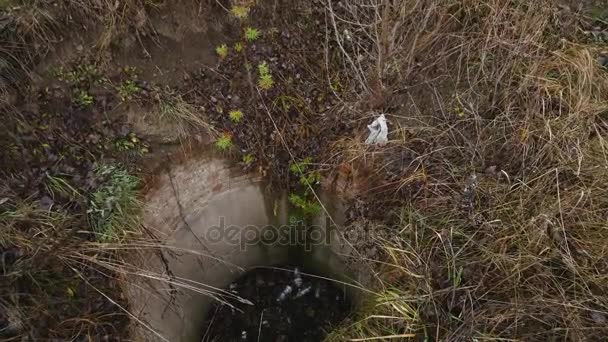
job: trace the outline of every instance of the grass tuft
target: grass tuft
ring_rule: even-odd
[[[160,99],[159,108],[159,119],[161,122],[165,120],[176,125],[177,125],[177,133],[180,138],[185,138],[189,136],[193,130],[196,132],[203,130],[211,133],[215,132],[213,128],[205,119],[202,112],[198,110],[192,105],[186,102],[181,96],[173,94],[168,94]]]
[[[97,240],[102,242],[119,241],[125,237],[138,221],[137,215],[140,207],[140,203],[138,199],[137,190],[139,182],[138,178],[129,174],[124,168],[114,165],[101,165],[96,171],[96,175],[106,180],[91,196],[89,203],[89,208],[87,211],[89,222],[93,230],[97,235]]]

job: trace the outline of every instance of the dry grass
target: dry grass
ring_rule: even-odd
[[[8,199],[0,210],[0,248],[0,268],[3,278],[0,288],[0,322],[2,326],[0,337],[8,341],[50,339],[72,339],[85,337],[92,340],[111,339],[123,339],[129,336],[128,326],[133,323],[165,340],[155,329],[140,319],[132,311],[122,292],[129,281],[136,286],[146,281],[160,282],[171,289],[203,294],[231,306],[235,301],[248,302],[227,291],[190,280],[142,268],[143,259],[154,253],[190,253],[201,256],[201,252],[173,248],[165,245],[148,235],[143,227],[131,227],[131,232],[123,232],[121,241],[110,241],[106,238],[101,239],[77,216],[64,213],[59,210],[48,211],[40,209],[37,202],[18,202]],[[124,221],[137,221],[136,213],[126,218],[122,212]],[[150,291],[156,296],[155,292],[141,286],[143,291]]]
[[[167,94],[159,103],[159,112],[158,119],[162,122],[169,122],[175,126],[177,130],[177,134],[180,139],[185,139],[192,135],[192,131],[197,132],[204,132],[214,137],[217,135],[215,128],[210,125],[202,116],[199,109],[198,110],[192,105],[183,100],[181,96],[173,94]]]
[[[385,294],[363,312],[360,321],[342,332],[341,338],[372,340],[381,336],[399,339],[408,334],[435,340],[494,340],[601,339],[606,335],[608,315],[608,251],[604,245],[608,235],[608,160],[607,153],[608,73],[595,63],[596,47],[579,43],[575,15],[544,1],[526,2],[499,0],[471,1],[446,1],[349,2],[348,7],[331,7],[328,29],[340,42],[343,60],[354,90],[365,95],[355,106],[387,110],[393,131],[389,145],[372,153],[354,147],[330,163],[372,164],[380,169],[377,183],[404,185],[378,188],[380,193],[367,199],[385,206],[386,221],[394,226],[395,240],[379,242],[391,264],[385,267]],[[411,177],[422,171],[424,176]]]
[[[87,275],[90,283],[106,292],[116,292],[116,282],[105,279],[93,268],[87,265],[71,265],[62,261],[62,256],[78,251],[85,241],[74,237],[80,227],[81,222],[75,217],[55,211],[51,212],[39,209],[38,203],[6,201],[0,213],[0,227],[2,234],[0,245],[2,249],[2,270],[3,280],[0,289],[0,304],[5,308],[0,315],[0,321],[3,327],[0,336],[8,341],[25,339],[54,338],[73,338],[81,334],[100,337],[106,334],[121,330],[120,314],[108,315],[114,313],[112,307],[107,305],[97,296],[88,294],[89,289],[80,282],[73,271]],[[97,306],[97,310],[83,310],[80,301],[85,298],[93,306]]]

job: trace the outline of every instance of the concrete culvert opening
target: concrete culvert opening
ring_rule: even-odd
[[[363,284],[369,283],[370,273],[347,262],[347,256],[353,252],[341,239],[337,228],[344,220],[344,207],[334,196],[318,193],[324,208],[323,212],[305,223],[291,215],[286,193],[271,192],[262,180],[235,171],[224,161],[212,158],[198,158],[167,169],[159,178],[157,186],[147,194],[143,220],[145,227],[163,247],[142,252],[140,271],[129,282],[128,293],[133,312],[137,315],[138,324],[133,327],[136,339],[151,341],[318,341],[349,315],[363,296]]]

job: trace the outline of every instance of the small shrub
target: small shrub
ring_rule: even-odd
[[[320,183],[321,176],[319,172],[315,171],[309,171],[309,167],[312,162],[312,158],[308,157],[300,161],[291,163],[289,167],[290,172],[299,178],[298,180],[300,185],[302,186],[302,190],[300,194],[294,193],[290,194],[289,201],[293,206],[300,210],[304,218],[316,215],[320,212],[321,208],[315,197],[312,196],[313,192],[312,188]]]
[[[227,133],[223,133],[215,142],[215,145],[217,149],[221,151],[225,151],[231,148],[232,146],[232,140],[231,136]]]
[[[63,67],[53,67],[49,69],[50,76],[62,81],[66,82],[74,86],[81,84],[101,84],[107,81],[103,76],[102,72],[98,70],[96,66],[92,65],[77,65],[68,71]]]
[[[261,34],[259,30],[258,30],[254,28],[248,27],[245,30],[245,39],[248,41],[252,42],[257,40]]]
[[[226,44],[223,44],[215,48],[216,55],[217,54],[221,60],[227,57],[228,53],[228,48]]]
[[[243,115],[242,111],[238,110],[233,110],[229,112],[229,117],[231,121],[235,123],[239,123],[241,120]]]
[[[241,42],[237,42],[236,44],[235,42],[234,48],[235,52],[239,53],[242,52],[243,48],[243,44]]]

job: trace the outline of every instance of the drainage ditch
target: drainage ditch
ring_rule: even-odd
[[[337,198],[328,194],[318,194],[326,210],[307,224],[297,220],[291,215],[286,193],[272,193],[261,179],[239,173],[222,160],[211,158],[202,158],[173,166],[160,177],[156,187],[147,194],[143,220],[146,229],[164,245],[162,251],[141,252],[139,270],[129,281],[128,293],[132,311],[140,322],[132,328],[138,339],[149,341],[318,341],[349,315],[362,296],[361,287],[370,276],[347,262],[351,250],[341,241],[337,228],[344,220],[344,209]]]

